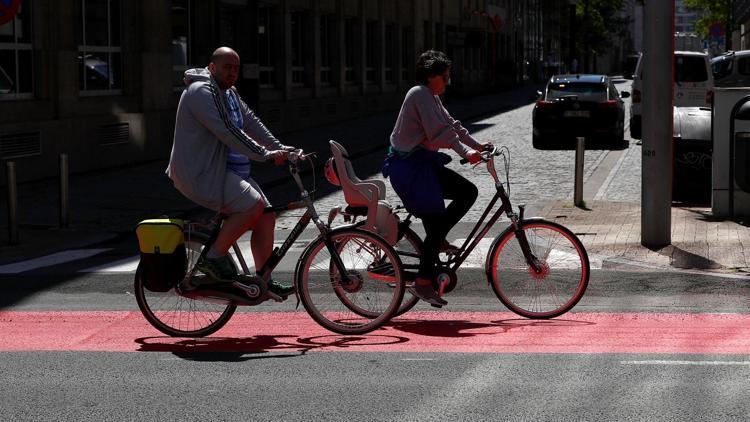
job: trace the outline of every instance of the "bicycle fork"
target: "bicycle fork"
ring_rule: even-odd
[[[519,215],[517,216],[513,214],[510,215],[511,223],[525,259],[530,268],[537,274],[541,274],[543,270],[543,266],[542,264],[532,251],[526,234],[519,222],[523,222],[525,208],[522,204],[519,208]]]

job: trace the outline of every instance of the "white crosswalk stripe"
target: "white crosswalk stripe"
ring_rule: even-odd
[[[83,249],[60,252],[37,258],[10,264],[0,265],[0,274],[14,274],[85,259],[112,250],[104,247],[104,249]],[[113,261],[76,271],[82,273],[135,273],[139,260],[138,254],[126,258],[118,257]],[[461,266],[461,268],[484,268],[485,260],[493,239],[485,238],[480,241],[476,247]],[[565,266],[567,261],[574,266],[574,261],[578,259],[576,255],[560,250],[555,249],[550,254],[549,259],[554,260],[558,266]],[[254,263],[251,252],[246,248],[242,250],[244,259],[250,269],[254,269]],[[602,269],[602,257],[590,256],[591,269]],[[306,246],[308,242],[296,242],[289,252],[301,252]],[[452,241],[453,245],[462,246],[466,239],[460,238]],[[231,252],[237,263],[238,261],[233,251]]]
[[[37,269],[79,260],[91,257],[112,249],[84,249],[64,251],[32,259],[4,265],[0,266],[0,274],[16,274]]]

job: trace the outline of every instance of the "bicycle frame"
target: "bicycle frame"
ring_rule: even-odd
[[[487,169],[495,181],[496,192],[492,199],[479,219],[467,238],[459,249],[459,253],[455,255],[446,262],[447,266],[453,271],[456,272],[460,266],[467,258],[494,225],[504,212],[509,218],[527,263],[537,272],[541,271],[541,265],[530,249],[529,244],[524,231],[519,227],[519,222],[523,221],[524,217],[525,205],[519,206],[519,215],[512,211],[512,205],[503,185],[498,176],[495,168],[494,159],[496,155],[496,149],[493,149],[486,160]],[[490,218],[481,230],[478,233],[479,228],[484,222],[490,212],[498,201],[501,200],[501,205]]]
[[[306,157],[296,153],[291,153],[289,157],[289,170],[292,177],[300,191],[301,199],[281,206],[268,207],[263,211],[267,213],[306,208],[305,212],[280,247],[275,247],[270,256],[261,268],[255,270],[261,279],[268,282],[272,272],[312,220],[325,240],[325,244],[329,251],[332,259],[342,277],[342,282],[350,282],[349,277],[342,261],[329,236],[330,229],[319,217],[309,193],[306,189],[299,174],[299,162]],[[220,232],[224,215],[218,214],[212,221],[214,225],[206,245],[212,245]],[[251,274],[238,245],[234,243],[232,247],[245,274]],[[209,248],[205,246],[199,257],[203,258]],[[189,275],[191,278],[194,274],[197,268],[193,267]]]

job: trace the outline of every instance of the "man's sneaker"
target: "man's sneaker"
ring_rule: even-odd
[[[295,290],[294,286],[290,284],[286,284],[272,280],[268,280],[267,287],[269,291],[281,297],[285,297],[293,293]]]
[[[457,254],[460,252],[460,248],[454,245],[453,245],[446,240],[443,240],[443,241],[440,246],[440,252],[443,253],[450,255],[453,254]]]
[[[434,306],[440,306],[447,305],[448,302],[441,298],[435,290],[429,285],[420,285],[415,283],[414,286],[409,288],[409,291],[415,296],[429,303]]]
[[[197,269],[217,281],[224,282],[233,282],[238,273],[229,255],[223,257],[215,259],[211,259],[204,257],[200,259],[196,266]]]

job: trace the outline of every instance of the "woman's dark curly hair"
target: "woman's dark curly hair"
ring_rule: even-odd
[[[421,54],[418,59],[416,65],[416,82],[423,85],[427,85],[429,77],[442,74],[451,67],[452,63],[444,52],[433,50],[428,50]]]

